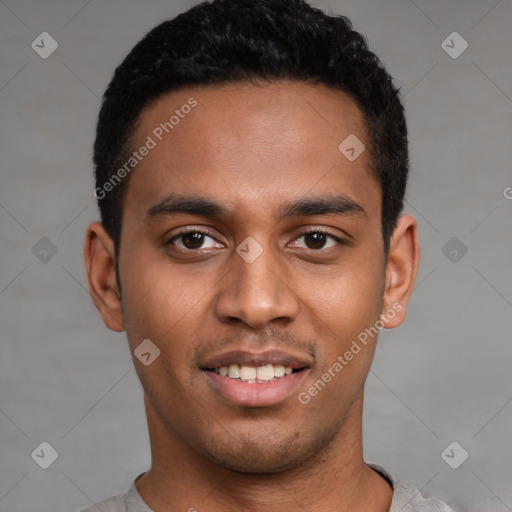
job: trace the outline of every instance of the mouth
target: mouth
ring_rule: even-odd
[[[309,357],[299,356],[276,351],[261,353],[254,353],[239,351],[234,351],[211,358],[201,365],[200,369],[206,377],[210,387],[218,397],[232,405],[238,405],[256,407],[275,405],[283,401],[297,389],[312,367],[313,363]]]
[[[205,368],[204,371],[212,371],[219,375],[239,382],[252,383],[268,383],[287,376],[293,373],[304,371],[306,367],[294,369],[290,366],[268,364],[260,366],[250,366],[236,363],[228,366],[221,366],[217,368]]]

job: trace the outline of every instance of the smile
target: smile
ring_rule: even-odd
[[[254,383],[264,383],[273,381],[291,374],[293,371],[292,367],[280,365],[269,364],[262,366],[251,366],[240,364],[232,364],[228,366],[223,366],[214,369],[215,373],[228,378],[236,380],[239,382]]]
[[[310,356],[303,354],[292,354],[279,351],[267,351],[263,353],[236,350],[216,355],[201,362],[200,367],[210,390],[220,399],[232,405],[251,407],[262,407],[276,405],[299,392],[305,385],[305,380],[311,372],[313,360]]]

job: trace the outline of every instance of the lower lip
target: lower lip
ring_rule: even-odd
[[[232,404],[249,407],[259,407],[276,405],[284,400],[294,392],[309,372],[310,370],[306,369],[301,371],[292,373],[290,375],[278,378],[268,383],[248,383],[242,382],[223,376],[212,371],[203,371],[210,385],[225,399]]]

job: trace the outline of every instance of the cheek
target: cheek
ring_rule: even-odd
[[[133,259],[132,268],[137,268],[136,272],[126,273],[122,276],[123,306],[126,319],[125,324],[128,335],[135,338],[160,338],[172,335],[175,329],[179,329],[181,324],[186,323],[187,316],[193,315],[195,306],[200,302],[205,293],[203,288],[198,286],[188,274],[149,258],[139,258],[140,263],[136,263],[137,259]]]
[[[363,279],[359,274],[352,276],[346,273],[330,281],[327,289],[310,296],[310,303],[317,316],[316,327],[320,341],[322,354],[318,361],[320,363],[312,375],[311,386],[298,398],[308,402],[312,413],[327,415],[329,422],[340,422],[351,406],[360,394],[372,363],[378,332],[374,326],[380,315],[382,300],[382,289],[376,276],[371,274]],[[312,301],[316,301],[316,306],[312,305]]]
[[[127,337],[138,376],[146,393],[154,403],[173,410],[181,407],[181,399],[189,388],[191,352],[195,335],[194,330],[197,323],[198,302],[201,298],[196,289],[183,274],[175,271],[171,272],[159,264],[151,264],[146,260],[140,271],[125,277],[123,289],[123,300],[126,320],[125,324]],[[137,347],[148,338],[159,350],[158,355],[152,363],[147,366],[137,359]],[[169,393],[169,389],[173,389],[174,393]]]
[[[349,341],[367,327],[374,324],[378,320],[382,308],[384,275],[375,264],[370,262],[362,268],[360,264],[347,265],[338,272],[321,281],[314,277],[305,277],[302,284],[304,308],[309,310],[312,316],[317,316],[320,324],[327,337],[338,342],[331,348],[339,350]]]

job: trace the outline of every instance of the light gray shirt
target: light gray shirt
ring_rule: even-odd
[[[366,464],[379,473],[390,482],[393,488],[393,494],[390,512],[456,512],[445,503],[433,498],[424,498],[416,487],[401,481],[395,478],[386,470],[381,466],[374,463],[366,462]],[[143,500],[136,488],[135,481],[145,473],[142,473],[136,477],[130,486],[126,494],[118,495],[107,499],[81,511],[82,512],[154,512]]]

